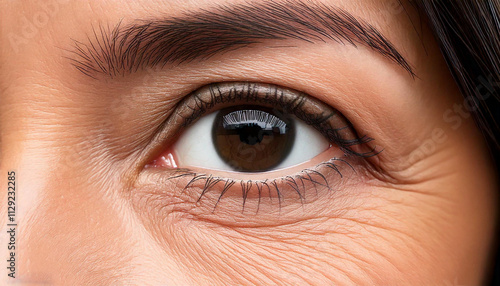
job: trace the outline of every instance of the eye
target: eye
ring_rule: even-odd
[[[179,125],[177,138],[161,156],[147,166],[152,167],[186,168],[197,167],[209,170],[216,170],[255,173],[284,169],[309,161],[328,149],[336,149],[338,154],[365,156],[372,154],[374,149],[364,149],[359,147],[370,141],[367,137],[359,137],[348,120],[338,111],[326,104],[304,93],[290,89],[268,84],[237,83],[222,83],[209,85],[194,92],[178,105],[172,118],[166,124]]]
[[[188,189],[198,194],[198,202],[204,197],[213,202],[216,208],[224,195],[232,197],[241,194],[243,201],[243,209],[252,200],[257,212],[261,203],[273,204],[273,198],[277,198],[278,205],[281,209],[285,194],[295,194],[302,202],[308,190],[313,190],[317,193],[323,190],[330,190],[335,176],[342,178],[346,166],[355,171],[351,163],[361,162],[356,158],[375,155],[377,151],[368,144],[372,139],[365,136],[360,137],[350,122],[341,112],[305,93],[291,89],[269,84],[237,82],[226,82],[207,85],[193,92],[177,105],[171,116],[160,129],[158,137],[153,140],[154,144],[161,146],[156,151],[156,158],[146,165],[149,179],[154,178],[159,182],[172,182],[177,186],[181,186],[182,193]],[[282,170],[276,178],[274,170]]]
[[[179,166],[189,166],[228,171],[249,172],[261,172],[282,169],[303,163],[313,158],[326,150],[330,147],[330,143],[321,133],[305,123],[300,119],[277,108],[272,108],[255,105],[240,105],[221,109],[203,117],[183,133],[172,149]]]

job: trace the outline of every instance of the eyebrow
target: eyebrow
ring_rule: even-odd
[[[101,25],[87,36],[87,43],[75,41],[74,57],[69,58],[74,66],[85,75],[95,78],[99,73],[112,77],[135,72],[146,67],[164,66],[170,63],[179,64],[196,60],[205,60],[215,55],[271,40],[299,40],[311,43],[333,41],[344,45],[348,44],[353,46],[362,45],[370,48],[401,67],[415,78],[415,73],[410,65],[387,38],[371,25],[342,9],[317,3],[305,3],[301,1],[267,2],[257,4],[242,4],[217,6],[212,9],[201,9],[197,11],[187,12],[178,17],[147,21],[142,20],[126,26],[119,23],[112,29]]]

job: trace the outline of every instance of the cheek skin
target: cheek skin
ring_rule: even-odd
[[[152,232],[162,239],[165,253],[197,271],[191,273],[196,281],[213,281],[209,284],[245,283],[258,284],[270,284],[280,281],[318,285],[333,283],[339,285],[359,284],[392,285],[404,282],[410,285],[426,285],[439,282],[444,283],[452,277],[458,277],[459,281],[473,281],[461,275],[460,268],[471,262],[463,257],[468,255],[469,241],[465,240],[456,243],[457,237],[463,235],[461,226],[449,226],[449,222],[456,218],[453,211],[457,205],[444,199],[412,192],[408,190],[373,186],[373,191],[362,196],[363,190],[350,189],[356,194],[338,195],[329,202],[336,212],[318,211],[315,216],[298,216],[304,212],[297,211],[297,221],[286,221],[278,215],[274,215],[274,224],[267,226],[253,226],[222,225],[209,217],[195,217],[192,210],[178,205],[176,210],[169,210],[170,215],[163,216],[162,227],[152,227]],[[251,212],[246,212],[246,217],[267,217],[265,211],[256,216]],[[222,216],[225,209],[222,205],[215,215]],[[478,260],[477,270],[481,271],[484,261]],[[318,205],[305,206],[305,213],[309,207],[317,209]],[[290,216],[285,207],[283,211],[284,216]],[[153,220],[145,218],[145,225]],[[344,201],[341,208],[338,201]],[[155,200],[149,199],[150,206]],[[483,251],[474,247],[473,251]]]
[[[304,284],[323,285],[333,282],[337,285],[396,284],[418,285],[445,284],[456,280],[477,285],[481,279],[487,262],[484,258],[490,247],[491,223],[482,221],[491,214],[469,205],[471,198],[434,195],[428,193],[444,190],[443,185],[452,183],[445,178],[409,186],[382,186],[379,182],[341,191],[347,193],[333,196],[325,203],[336,211],[318,210],[318,201],[290,214],[285,207],[282,215],[267,216],[266,211],[255,216],[251,211],[244,214],[247,219],[269,220],[268,226],[258,226],[231,224],[222,225],[219,220],[227,209],[221,205],[212,218],[207,216],[196,216],[192,208],[171,204],[169,214],[153,218],[145,218],[144,223],[148,229],[161,238],[165,253],[197,271],[191,273],[196,281],[210,280],[212,284],[239,283],[270,284],[282,281]],[[157,201],[151,198],[141,213],[148,213],[147,209]],[[485,208],[484,199],[478,192],[475,198]],[[148,226],[151,221],[161,221],[162,227]],[[468,185],[463,188],[454,188],[458,193],[468,192]],[[306,215],[310,207],[316,210],[315,215]],[[296,215],[296,220],[288,221],[284,218]],[[492,187],[484,185],[486,191]]]
[[[45,169],[37,167],[36,172],[41,175],[53,174],[45,182],[38,180],[23,184],[23,192],[44,192],[43,199],[34,200],[30,205],[25,199],[22,206],[37,210],[22,219],[19,242],[20,262],[19,281],[26,283],[46,283],[52,285],[111,285],[124,283],[132,285],[159,285],[165,283],[169,285],[186,285],[194,283],[177,274],[187,270],[176,268],[174,261],[164,257],[156,257],[155,243],[145,231],[143,227],[127,208],[121,199],[110,194],[119,184],[114,183],[96,185],[80,179],[82,175],[77,172],[67,170],[67,165],[56,164],[51,166],[47,164]],[[20,168],[22,174],[30,174],[29,168]],[[102,177],[94,176],[92,181],[101,182]],[[100,172],[102,176],[110,176]],[[56,171],[50,167],[57,167]]]

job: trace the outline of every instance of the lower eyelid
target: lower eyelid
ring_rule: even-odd
[[[166,176],[165,170],[157,169],[151,169],[142,184],[148,185],[157,194],[165,197],[165,203],[170,198],[182,196],[183,204],[201,207],[207,213],[211,213],[220,208],[224,211],[232,210],[254,212],[258,213],[262,209],[280,209],[286,206],[299,206],[305,203],[310,203],[330,193],[342,190],[346,182],[353,183],[352,178],[356,176],[356,172],[353,166],[349,161],[349,157],[343,158],[334,158],[318,164],[314,167],[297,172],[293,174],[277,178],[252,180],[229,178],[212,174],[207,174],[187,169],[170,170]],[[162,191],[163,188],[172,190],[176,194],[166,191]],[[170,188],[166,186],[176,186]]]

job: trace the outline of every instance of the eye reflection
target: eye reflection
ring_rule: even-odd
[[[257,106],[238,106],[224,109],[218,112],[215,119],[212,132],[213,136],[213,144],[219,156],[229,165],[235,170],[242,172],[260,172],[269,170],[281,163],[289,154],[294,144],[295,136],[295,128],[293,119],[289,116],[275,109],[268,108]]]

